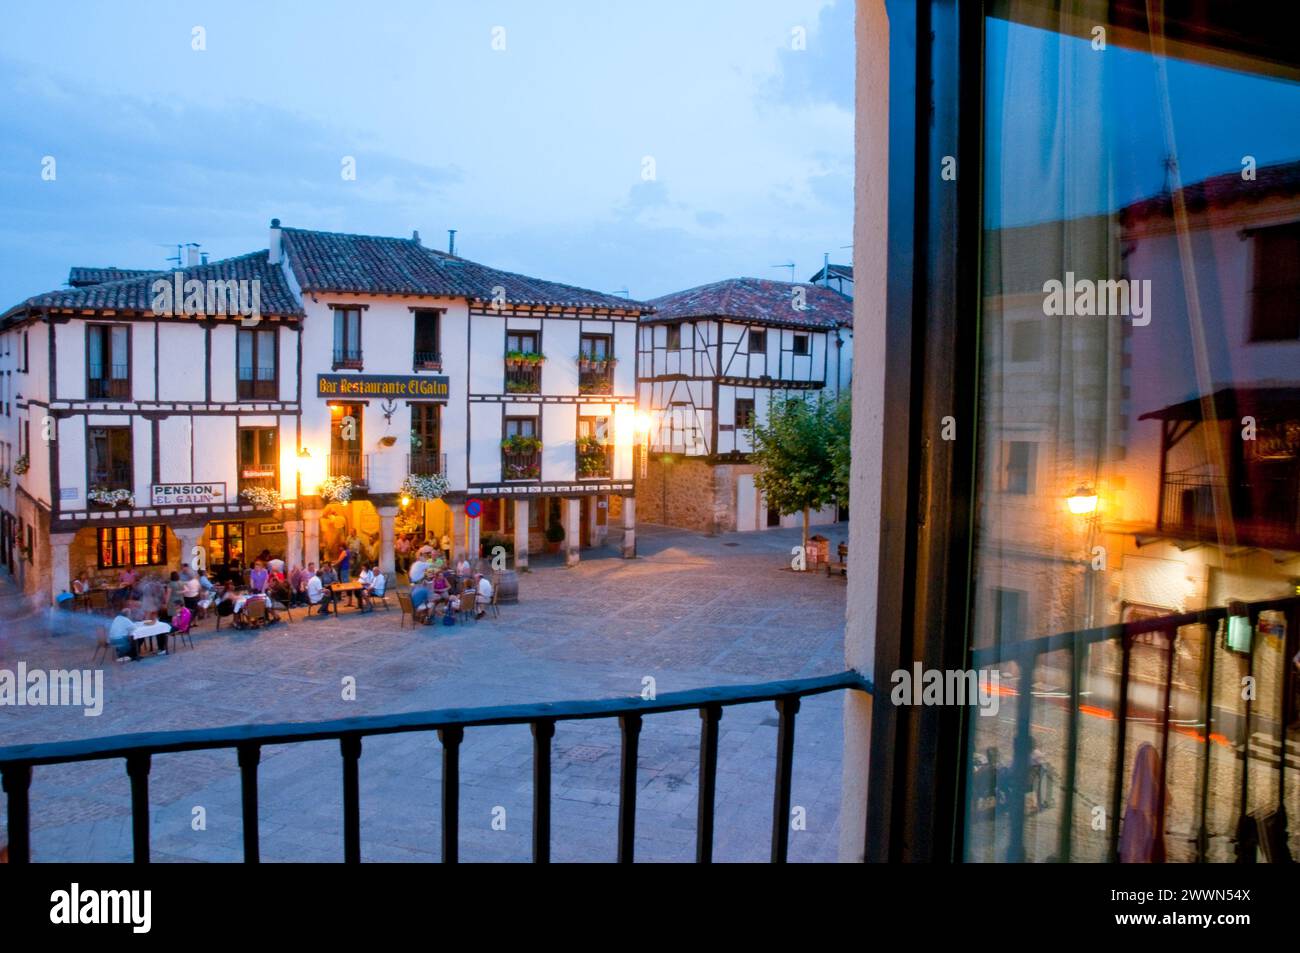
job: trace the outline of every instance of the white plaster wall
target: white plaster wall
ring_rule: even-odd
[[[205,377],[203,363],[205,352],[205,331],[196,323],[192,324],[163,323],[159,322],[159,351],[161,372],[159,376],[159,400],[203,402],[205,395]],[[232,353],[230,364],[225,367],[214,362],[212,369],[214,384],[217,378],[223,376],[234,379],[237,370]]]
[[[575,395],[578,391],[578,371],[576,359],[579,351],[580,324],[577,320],[543,320],[542,341],[541,348],[546,357],[542,372],[542,393],[548,395]],[[571,445],[575,435],[571,429],[567,438]]]
[[[64,324],[50,325],[55,337],[57,376],[57,399],[68,400],[84,400],[86,396],[86,348],[85,321],[74,320]]]
[[[472,350],[469,356],[469,393],[474,394],[498,394],[504,390],[504,359],[507,318],[490,315],[476,315],[472,318],[471,343]],[[539,325],[539,321],[521,322],[511,325],[520,330],[530,329]],[[463,363],[465,359],[464,342],[457,352],[456,363]],[[444,350],[444,367],[448,366],[448,358]]]
[[[567,481],[576,479],[576,466],[575,445],[578,404],[550,404],[543,406],[541,423],[543,444],[542,455],[542,480],[547,481]]]
[[[497,482],[502,479],[501,462],[501,449],[503,408],[510,405],[486,402],[470,403],[470,482]],[[535,405],[530,408],[506,412],[513,416],[528,416],[535,412]]]
[[[160,448],[160,471],[161,483],[184,483],[193,481],[191,461],[192,434],[192,418],[186,415],[176,415],[163,418],[159,424]]]
[[[237,325],[222,323],[213,329],[211,335],[211,393],[213,402],[231,402],[236,400],[237,384]],[[200,340],[198,353],[202,355],[202,341]],[[201,388],[203,383],[201,379],[199,383]]]
[[[637,359],[636,346],[637,326],[627,322],[613,322],[614,354],[618,361],[614,371],[614,393],[619,396],[636,394],[636,369]]]
[[[59,502],[60,509],[86,509],[86,417],[59,418],[57,429],[57,450],[59,457],[59,472],[61,489],[77,492],[75,498]]]

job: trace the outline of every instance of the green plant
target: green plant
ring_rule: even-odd
[[[803,511],[803,547],[807,548],[811,510],[848,500],[850,448],[850,406],[847,398],[834,399],[821,396],[815,399],[792,397],[772,402],[766,425],[752,424],[753,451],[749,460],[759,467],[754,486],[764,494],[769,505],[783,515]]]
[[[20,476],[26,473],[29,468],[29,458],[28,454],[22,454],[15,462],[13,466],[13,474]]]
[[[323,500],[341,503],[347,503],[351,500],[353,485],[351,478],[346,476],[332,476],[325,478],[320,485],[319,494]]]
[[[539,437],[529,435],[516,434],[504,438],[501,443],[502,450],[507,453],[523,455],[536,453],[542,449],[542,443]]]

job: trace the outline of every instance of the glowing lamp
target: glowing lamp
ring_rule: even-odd
[[[1093,490],[1085,485],[1080,485],[1067,500],[1067,505],[1070,512],[1075,515],[1087,515],[1096,511],[1098,503],[1098,496]]]

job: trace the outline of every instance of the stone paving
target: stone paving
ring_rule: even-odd
[[[573,570],[541,558],[520,581],[520,604],[501,608],[501,617],[456,627],[399,628],[399,610],[304,619],[248,633],[202,625],[190,648],[135,663],[103,665],[105,698],[102,716],[86,717],[79,708],[0,707],[0,744],[71,739],[152,730],[311,720],[438,708],[639,695],[648,676],[659,693],[842,671],[845,582],[821,573],[795,574],[787,568],[797,529],[709,537],[643,525],[637,560],[621,560],[613,547],[587,551]],[[366,739],[360,765],[363,858],[369,862],[439,859],[441,749],[433,732]],[[242,857],[238,772],[233,751],[155,756],[149,783],[154,861],[236,861]],[[341,764],[337,742],[265,748],[259,774],[261,846],[264,861],[339,861],[342,853]],[[467,729],[461,756],[461,860],[526,861],[531,847],[531,737],[527,726]],[[130,860],[129,786],[122,761],[37,768],[31,790],[34,860]],[[560,723],[553,745],[552,858],[557,861],[609,861],[615,857],[620,747],[616,719]],[[777,724],[773,705],[727,708],[720,726],[715,858],[734,862],[768,859]],[[637,860],[681,861],[694,858],[699,716],[684,712],[648,717],[642,730],[638,770]],[[841,692],[805,699],[796,728],[793,803],[806,811],[806,829],[791,833],[791,860],[826,861],[836,858],[841,770]],[[0,642],[0,668],[91,668],[95,622],[60,612],[15,619],[9,597]],[[344,700],[342,683],[347,675],[356,679],[356,700]]]

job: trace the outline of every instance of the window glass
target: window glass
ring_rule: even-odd
[[[1300,91],[1294,81],[1231,51],[1181,45],[1157,57],[1165,41],[1105,26],[1104,50],[1092,28],[1015,0],[993,4],[985,26],[984,227],[970,662],[984,679],[978,710],[966,719],[963,854],[968,860],[1230,860],[1243,822],[1267,841],[1279,803],[1277,758],[1238,758],[1248,742],[1273,752],[1297,743],[1295,680],[1300,612],[1259,607],[1262,600],[1296,598],[1300,576]],[[1295,811],[1298,772],[1286,772],[1287,796]],[[1244,700],[1240,685],[1249,675],[1254,695]]]

